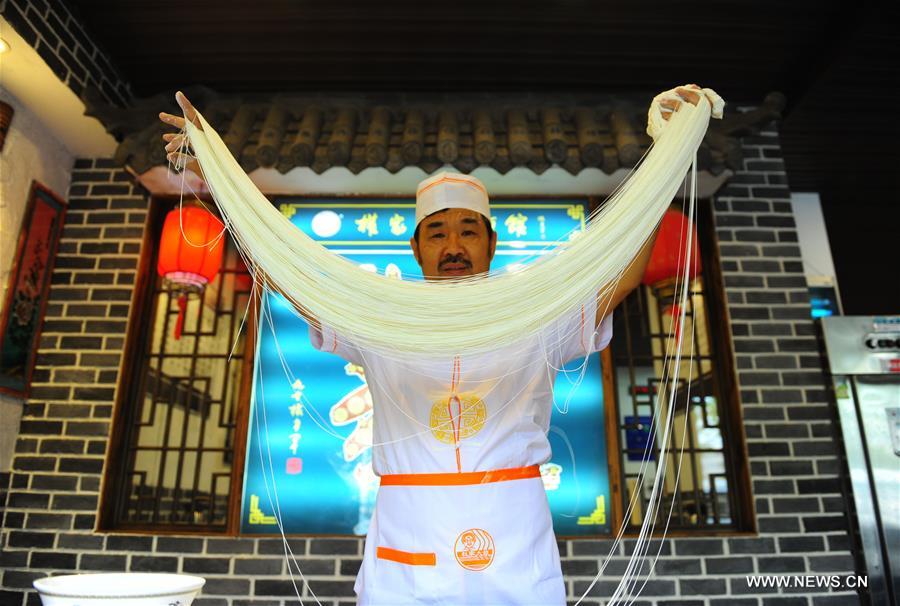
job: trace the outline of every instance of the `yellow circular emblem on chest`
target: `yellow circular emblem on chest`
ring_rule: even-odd
[[[433,436],[442,443],[453,444],[457,441],[476,435],[483,427],[486,417],[486,407],[483,401],[476,395],[472,393],[462,393],[455,396],[449,395],[435,400],[431,408],[429,424]]]

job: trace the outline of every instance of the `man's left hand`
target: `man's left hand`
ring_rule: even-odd
[[[704,97],[710,103],[711,118],[722,118],[725,101],[714,91],[708,88],[702,88],[696,84],[689,84],[665,91],[656,96],[651,103],[648,115],[648,123],[647,132],[654,140],[661,133],[671,116],[686,102],[696,106]]]
[[[661,99],[659,103],[661,107],[663,119],[668,120],[671,116],[681,105],[683,101],[687,101],[693,105],[697,105],[700,99],[701,90],[699,86],[695,84],[688,84],[690,85],[676,87],[673,91],[681,100],[672,97]]]

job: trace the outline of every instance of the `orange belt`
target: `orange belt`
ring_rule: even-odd
[[[532,466],[473,472],[447,473],[429,473],[395,474],[383,475],[380,479],[380,486],[444,486],[481,484],[529,478],[540,477],[539,465],[530,465]]]

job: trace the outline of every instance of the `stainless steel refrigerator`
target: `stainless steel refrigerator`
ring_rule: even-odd
[[[896,605],[900,599],[900,316],[863,317],[859,316],[831,316],[821,320],[839,415],[843,440],[857,514],[860,539],[867,569],[869,592],[874,606]]]

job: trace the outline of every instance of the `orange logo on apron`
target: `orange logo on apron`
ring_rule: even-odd
[[[463,532],[457,538],[454,551],[457,560],[460,565],[468,570],[479,571],[485,569],[492,563],[494,556],[494,542],[490,534],[484,530],[472,528]]]

